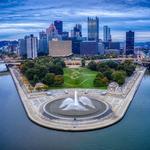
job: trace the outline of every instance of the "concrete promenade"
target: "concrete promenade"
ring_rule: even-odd
[[[126,95],[121,97],[116,95],[103,94],[102,95],[103,91],[99,90],[88,89],[88,93],[87,96],[92,96],[92,97],[105,102],[109,104],[112,111],[112,113],[105,117],[100,119],[93,119],[81,122],[77,121],[68,122],[63,120],[60,120],[50,119],[44,116],[41,111],[42,107],[46,102],[55,100],[61,97],[65,96],[64,89],[62,90],[58,90],[52,91],[52,95],[48,95],[45,93],[40,94],[36,93],[26,93],[23,88],[22,84],[20,83],[18,78],[16,75],[16,69],[10,68],[10,71],[17,89],[21,99],[23,105],[26,111],[29,118],[34,122],[44,127],[61,130],[70,131],[81,131],[97,129],[106,127],[114,124],[121,120],[124,116],[129,106],[132,101],[135,94],[140,84],[146,70],[145,68],[138,70],[136,76],[132,80],[130,84],[129,83],[130,87]],[[80,93],[84,92],[86,90],[82,89],[79,89]],[[67,89],[70,94],[73,91],[68,89]]]

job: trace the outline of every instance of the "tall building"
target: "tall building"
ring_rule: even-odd
[[[109,27],[108,26],[104,26],[103,29],[103,41],[106,42],[110,42],[111,40],[111,32]]]
[[[91,41],[98,41],[99,39],[99,18],[98,17],[92,18],[88,17],[88,40]]]
[[[130,31],[129,31],[127,32],[126,33],[126,55],[133,55],[134,53],[134,32]]]
[[[76,24],[74,28],[73,29],[73,37],[79,39],[82,37],[82,25],[80,24]]]
[[[24,57],[28,56],[27,55],[26,46],[26,42],[25,37],[24,39],[20,39],[18,40],[19,50],[19,56]]]
[[[58,34],[60,34],[61,35],[63,31],[63,22],[59,20],[55,20],[54,23],[55,26],[57,30]]]
[[[67,41],[57,40],[51,40],[53,41],[49,41],[49,56],[56,57],[61,57],[70,56],[72,53],[72,41],[66,40]]]
[[[26,37],[26,44],[27,54],[27,58],[32,58],[33,59],[37,57],[38,43],[37,37],[34,37],[33,35],[29,35],[31,36]]]
[[[43,31],[39,33],[39,44],[38,55],[40,56],[49,54],[48,53],[48,47],[47,34]]]
[[[61,36],[59,35],[57,30],[54,24],[51,24],[46,30],[46,32],[48,40],[49,41],[53,39],[61,39]]]

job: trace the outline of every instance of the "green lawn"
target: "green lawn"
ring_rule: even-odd
[[[64,88],[94,88],[93,83],[94,78],[96,77],[97,73],[96,71],[92,71],[86,68],[77,68],[71,69],[73,68],[69,69],[71,68],[65,68],[64,71]]]

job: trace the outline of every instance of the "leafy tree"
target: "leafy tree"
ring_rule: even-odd
[[[103,87],[108,85],[108,81],[107,77],[102,78],[101,79],[99,78],[95,78],[94,82],[93,83],[95,87]]]
[[[85,59],[82,59],[81,62],[81,66],[84,67],[85,67]]]
[[[39,82],[39,79],[36,73],[33,77],[33,82],[34,84]]]
[[[109,69],[102,74],[106,77],[107,77],[107,79],[111,81],[113,79],[112,76],[113,71],[110,69]]]
[[[118,63],[114,61],[109,61],[105,63],[109,66],[107,67],[109,67],[116,70],[118,67]]]
[[[25,73],[26,72],[28,68],[33,68],[34,66],[34,62],[29,60],[26,61],[22,64],[21,64],[20,68],[22,73]]]
[[[29,68],[25,73],[26,77],[30,80],[33,80],[34,78],[35,73],[35,69],[33,68]]]
[[[53,73],[47,73],[44,78],[43,80],[43,84],[44,83],[49,86],[53,85],[54,84],[54,80],[55,76]]]
[[[48,73],[48,68],[46,66],[42,65],[37,65],[37,63],[35,67],[36,73],[37,77],[38,75],[39,80],[42,80],[44,76]]]
[[[66,67],[65,63],[62,59],[58,58],[56,58],[53,60],[53,64],[54,64],[60,67],[65,68]]]
[[[88,65],[88,68],[94,71],[98,70],[97,69],[97,65],[95,61],[91,61]]]
[[[93,82],[94,86],[97,87],[103,87],[107,85],[108,85],[108,81],[107,77],[103,77],[105,76],[100,72],[99,72]]]
[[[98,63],[97,66],[97,71],[102,72],[104,72],[108,70],[109,68],[106,63]]]
[[[126,72],[128,76],[131,76],[135,70],[135,66],[132,64],[130,65],[126,68]]]
[[[119,70],[124,70],[128,76],[131,76],[135,70],[135,65],[130,61],[126,61],[123,63],[121,63],[118,67]]]
[[[64,81],[64,77],[61,75],[56,75],[54,79],[54,83],[56,86],[60,86],[63,85]]]
[[[100,78],[98,79],[104,78],[104,76],[101,72],[98,72],[97,76],[96,74],[96,78]]]
[[[112,78],[113,76],[113,81],[117,82],[120,86],[121,85],[124,84],[126,76],[126,73],[123,71],[115,71],[114,73],[113,71]]]
[[[57,75],[63,75],[64,71],[63,73],[63,68],[59,66],[55,65],[49,65],[48,69],[50,73],[53,73]]]

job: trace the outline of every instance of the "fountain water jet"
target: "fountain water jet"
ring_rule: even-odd
[[[95,106],[91,103],[93,102],[88,98],[84,96],[80,97],[78,97],[77,92],[75,89],[74,98],[75,99],[71,98],[66,98],[62,103],[59,108],[61,108],[63,110],[77,110],[84,111],[88,111],[87,105],[89,108],[93,108],[94,110]]]

